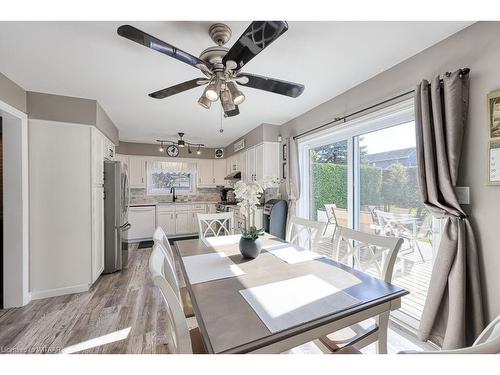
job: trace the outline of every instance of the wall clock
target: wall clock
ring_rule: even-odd
[[[173,157],[177,157],[179,154],[179,150],[177,146],[175,145],[169,145],[166,150],[168,155],[168,156]]]

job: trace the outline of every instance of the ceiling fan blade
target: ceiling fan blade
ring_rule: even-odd
[[[226,117],[232,117],[240,114],[240,112],[238,107],[236,104],[235,109],[227,111],[224,111],[225,118]]]
[[[204,71],[205,70],[201,66],[205,67],[209,70],[205,62],[194,56],[144,32],[130,25],[122,25],[117,29],[117,33],[121,36],[125,38],[169,56]]]
[[[150,98],[162,99],[179,93],[199,86],[205,84],[206,78],[197,78],[192,80],[188,81],[166,88],[149,94]]]
[[[304,85],[300,84],[267,77],[251,74],[245,73],[241,73],[237,78],[247,77],[248,82],[244,83],[244,80],[239,79],[234,80],[240,85],[253,88],[271,92],[295,98],[301,95],[304,90]]]
[[[237,70],[241,69],[241,68],[275,40],[288,30],[288,24],[284,21],[254,21],[249,26],[235,43],[224,57],[223,60],[224,65],[229,61],[234,61],[237,66]]]

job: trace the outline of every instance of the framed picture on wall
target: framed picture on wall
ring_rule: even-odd
[[[285,162],[283,163],[282,164],[282,177],[283,179],[287,179],[287,163]]]
[[[495,91],[488,94],[487,98],[488,98],[487,102],[488,106],[488,124],[489,138],[492,139],[496,138],[500,138],[500,91]]]
[[[500,139],[496,140],[490,140],[488,143],[488,185],[500,185]]]
[[[283,161],[287,161],[288,152],[287,151],[287,144],[285,144],[287,143],[283,144],[282,149],[282,155]]]

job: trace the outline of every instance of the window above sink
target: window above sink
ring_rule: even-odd
[[[171,187],[175,187],[176,192],[184,194],[192,194],[196,193],[196,179],[197,167],[196,163],[161,161],[147,161],[147,195],[155,195],[170,194]]]

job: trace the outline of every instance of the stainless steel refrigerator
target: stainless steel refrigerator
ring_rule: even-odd
[[[104,230],[105,262],[104,273],[110,273],[118,271],[126,267],[128,256],[128,244],[124,238],[124,232],[128,230],[131,226],[128,220],[128,211],[130,194],[127,165],[118,161],[104,161]]]

